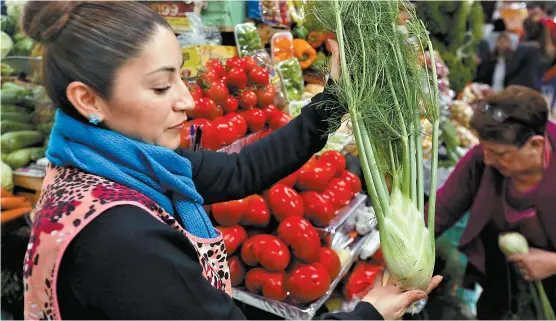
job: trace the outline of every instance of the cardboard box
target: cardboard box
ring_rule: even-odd
[[[219,59],[223,61],[238,55],[237,48],[233,46],[203,45],[199,46],[194,46],[182,48],[182,54],[184,58],[184,64],[181,71],[182,79],[195,77],[198,75],[198,71],[203,67],[208,60],[213,59]]]
[[[151,1],[145,2],[149,7],[164,17],[173,29],[175,33],[182,33],[190,30],[191,26],[189,20],[185,15],[185,13],[194,12],[200,15],[201,7],[196,1]]]

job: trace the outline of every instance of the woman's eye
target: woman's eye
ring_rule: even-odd
[[[157,95],[161,95],[166,93],[170,88],[170,86],[166,87],[158,88],[153,88],[153,89]]]

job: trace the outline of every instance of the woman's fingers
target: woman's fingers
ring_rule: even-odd
[[[331,70],[331,77],[335,80],[339,80],[341,70],[340,69],[340,58],[339,47],[337,41],[331,39],[327,41],[330,43],[331,53],[331,64],[330,62]]]
[[[432,278],[426,291],[425,290],[426,294],[428,294],[434,290],[440,284],[443,279],[443,276],[437,275]]]

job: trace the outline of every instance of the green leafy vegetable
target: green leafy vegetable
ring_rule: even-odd
[[[338,40],[342,74],[330,89],[344,106],[348,106],[351,121],[366,181],[377,217],[380,231],[381,244],[388,270],[399,286],[405,289],[426,289],[432,276],[435,257],[434,219],[438,158],[439,102],[437,79],[434,60],[432,74],[418,61],[426,50],[433,51],[426,29],[417,17],[411,4],[398,0],[380,1],[332,0],[332,1],[311,1],[308,7],[309,19],[324,30],[335,32]],[[433,124],[433,146],[428,228],[425,226],[423,156],[421,143],[420,120],[421,115]],[[398,25],[400,8],[408,13],[409,18],[403,26]],[[388,192],[386,176],[393,177],[391,196]],[[326,103],[326,108],[337,109],[332,103]]]

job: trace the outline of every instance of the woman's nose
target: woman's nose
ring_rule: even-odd
[[[184,83],[183,85],[183,90],[178,99],[174,104],[174,109],[179,112],[189,111],[194,109],[195,105],[193,98]]]

